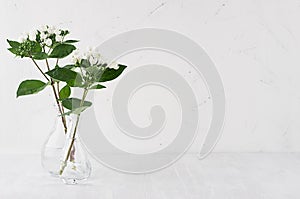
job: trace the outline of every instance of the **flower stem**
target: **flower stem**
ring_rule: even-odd
[[[77,116],[75,126],[73,132],[71,136],[71,141],[66,154],[61,165],[60,172],[59,170],[59,175],[62,175],[66,166],[67,166],[67,162],[70,156],[75,140],[75,138],[79,122],[80,116],[80,114],[77,114]],[[85,88],[83,94],[80,104],[80,108],[82,106],[86,97],[88,93],[88,89]]]
[[[39,66],[35,60],[31,57],[30,57],[34,64],[45,78],[48,81],[50,81],[53,92],[58,108],[61,115],[63,115],[63,113],[62,106],[60,104],[58,95],[54,86],[54,82],[52,78],[49,79]],[[64,132],[67,133],[67,127],[66,123],[65,116],[61,116],[63,125],[64,127]],[[46,61],[47,69],[50,70],[49,64],[47,58]]]
[[[41,69],[34,59],[31,57],[30,57],[33,62],[38,69],[46,79],[47,81],[51,81],[50,80]]]
[[[64,112],[63,107],[59,100],[59,95],[56,93],[59,93],[59,89],[56,91],[54,84],[54,82],[52,78],[50,78],[51,85],[55,99],[56,102],[61,116],[62,122],[64,129],[65,135],[67,132],[67,126],[65,116],[63,114]],[[49,72],[50,69],[50,65],[49,67],[48,59],[46,59],[46,65]]]
[[[64,131],[66,135],[67,131],[67,128],[65,116],[63,114],[64,112],[62,107],[59,101],[58,93],[57,95],[55,88],[54,83],[52,80],[51,85],[55,98],[59,111],[61,115],[62,122],[64,127]]]

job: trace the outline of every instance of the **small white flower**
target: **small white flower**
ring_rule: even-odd
[[[71,63],[75,64],[79,61],[78,60],[76,57],[72,56],[71,59]]]
[[[55,29],[54,32],[55,35],[58,36],[61,34],[61,30],[57,29]]]
[[[47,37],[47,35],[43,32],[41,32],[40,37],[40,38],[43,42]]]
[[[75,49],[72,53],[71,58],[71,62],[75,64],[79,62],[81,62],[82,56],[80,54],[78,48],[76,51]]]
[[[101,54],[97,52],[95,54],[94,52],[94,57],[100,60],[101,58]]]
[[[18,39],[18,41],[22,43],[23,42],[27,39],[26,37],[22,36],[21,35]]]
[[[118,64],[115,62],[111,62],[113,63],[110,63],[108,67],[110,68],[117,69],[119,68]]]
[[[75,64],[76,64],[81,62],[81,58],[80,57],[72,56],[71,58],[71,62]]]
[[[37,40],[36,39],[37,31],[35,30],[33,31],[31,31],[28,35],[29,39],[33,41]]]
[[[93,66],[97,64],[98,63],[98,59],[92,56],[90,56],[89,59],[90,64]]]
[[[62,42],[63,38],[63,37],[57,34],[56,33],[55,40],[58,42]]]
[[[40,32],[44,32],[47,31],[48,27],[47,25],[43,25],[39,28]]]
[[[88,47],[86,53],[85,51],[84,55],[86,58],[87,59],[88,59],[91,65],[98,65],[102,63],[104,61],[101,58],[101,56],[99,52],[94,48],[92,47]]]
[[[49,34],[51,34],[55,33],[56,29],[57,30],[55,26],[49,26],[47,30]]]
[[[90,51],[86,51],[84,54],[84,55],[88,60],[91,55],[92,57],[92,52]]]
[[[45,44],[48,46],[51,46],[52,44],[52,40],[49,38],[45,40]]]
[[[24,42],[28,37],[27,33],[22,33],[20,37],[18,39],[19,42]]]

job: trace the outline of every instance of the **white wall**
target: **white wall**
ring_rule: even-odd
[[[300,2],[283,0],[269,1],[232,0],[226,1],[170,0],[166,1],[156,0],[136,0],[132,1],[112,0],[59,1],[55,0],[43,2],[39,0],[2,0],[0,4],[1,31],[0,38],[0,96],[1,112],[0,139],[0,152],[38,152],[51,126],[47,119],[52,117],[48,108],[51,103],[51,94],[49,90],[34,97],[15,98],[15,92],[20,81],[27,78],[35,78],[40,76],[30,62],[16,59],[7,51],[6,38],[17,38],[20,33],[33,28],[42,24],[51,24],[61,27],[66,27],[70,29],[74,37],[81,39],[80,47],[97,45],[111,36],[127,30],[145,27],[156,27],[174,30],[186,35],[204,47],[216,64],[224,83],[227,97],[227,118],[222,138],[217,146],[216,151],[256,152],[265,151],[300,151],[300,61],[299,57],[300,51],[299,45],[300,35]],[[198,149],[194,145],[193,150]]]

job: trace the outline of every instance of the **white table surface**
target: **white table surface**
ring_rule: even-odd
[[[0,199],[20,198],[21,199],[43,199],[54,198],[73,199],[77,198],[98,199],[198,199],[202,198],[207,199],[300,199],[300,153],[216,153],[203,160],[199,160],[193,155],[187,155],[170,167],[161,171],[155,173],[144,175],[130,175],[114,171],[102,166],[96,162],[92,160],[93,170],[92,175],[88,181],[83,184],[77,185],[65,185],[58,179],[53,178],[43,171],[40,165],[40,155],[22,155],[18,154],[8,155],[0,155]]]

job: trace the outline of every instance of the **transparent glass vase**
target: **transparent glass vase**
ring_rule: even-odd
[[[74,133],[73,134],[74,130],[72,127],[72,131],[68,132],[64,148],[63,149],[63,154],[61,158],[60,167],[60,171],[59,173],[61,178],[65,184],[76,184],[87,179],[90,175],[91,171],[91,165],[89,160],[88,159],[87,153],[86,151],[83,147],[78,136],[78,132]]]
[[[52,175],[58,177],[59,175],[59,171],[60,167],[61,157],[63,153],[63,149],[65,144],[66,136],[68,132],[65,131],[65,128],[62,122],[62,120],[61,116],[57,113],[57,115],[55,119],[54,125],[44,144],[42,148],[41,157],[41,163],[44,169]],[[64,120],[67,127],[69,128],[68,131],[70,131],[72,126],[72,118],[68,116],[65,116]],[[56,105],[53,105],[54,109],[56,109]]]

